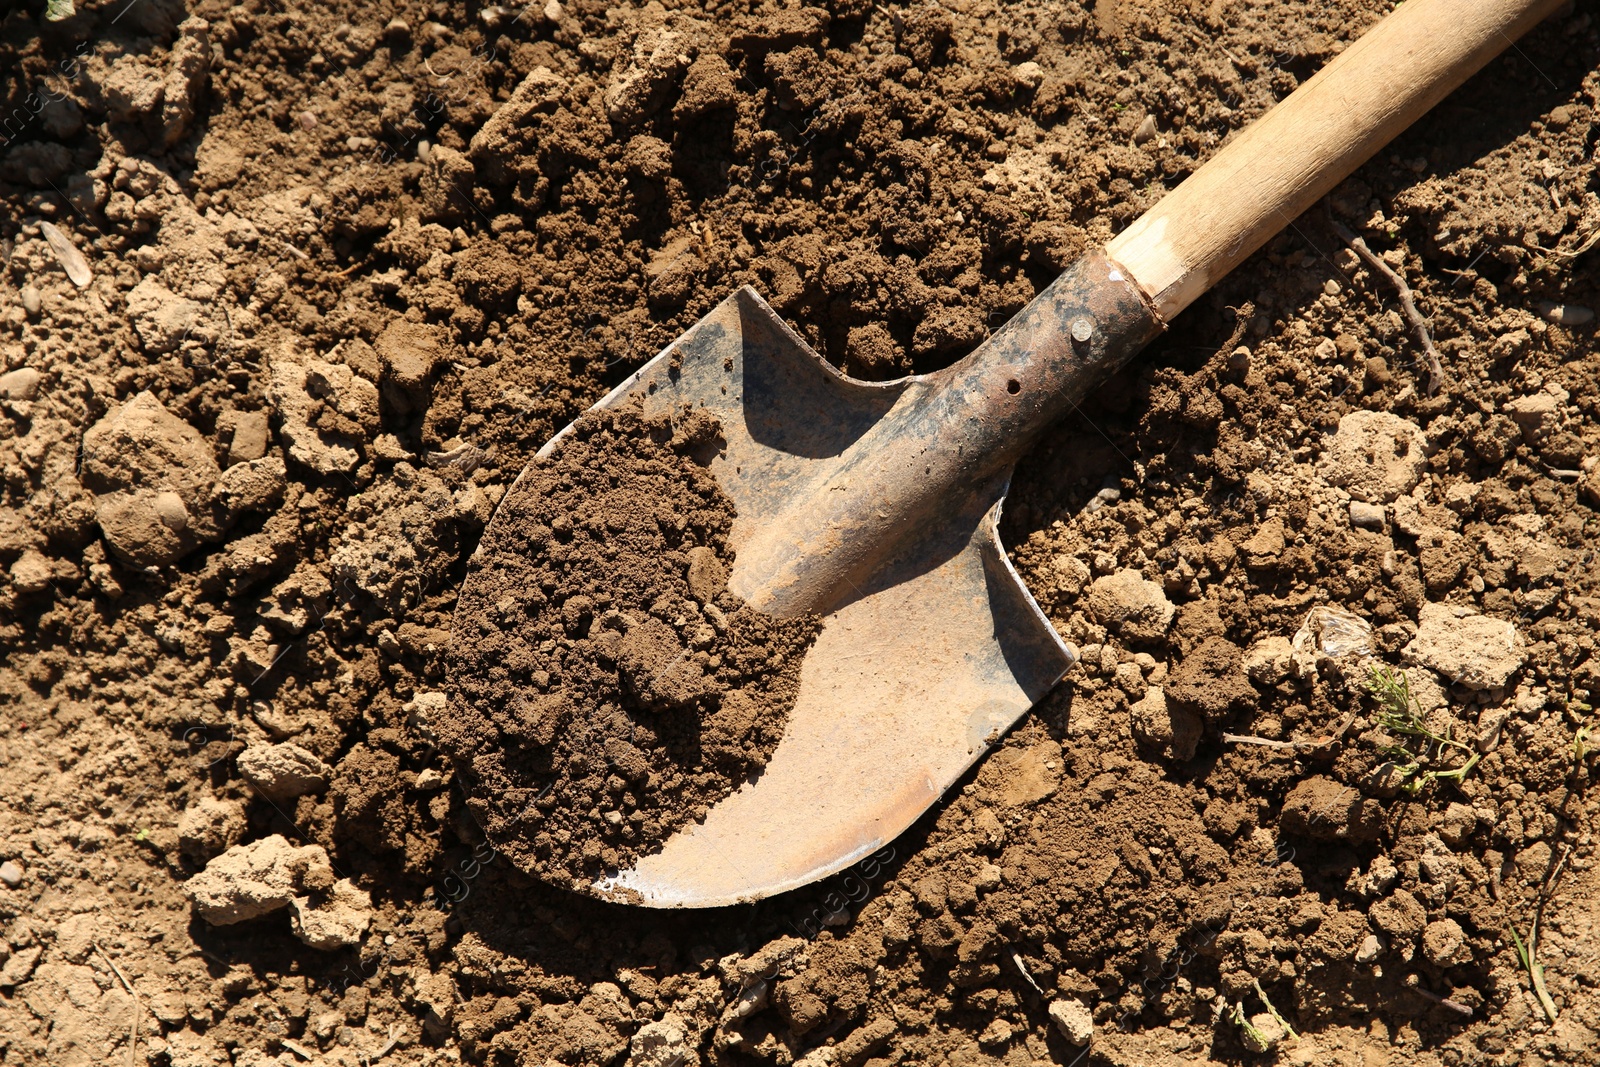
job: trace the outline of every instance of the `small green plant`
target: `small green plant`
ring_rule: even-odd
[[[1572,748],[1575,764],[1581,764],[1590,750],[1588,744],[1591,734],[1592,726],[1587,722],[1578,727],[1575,733]]]
[[[1242,1042],[1253,1052],[1267,1052],[1272,1050],[1284,1036],[1290,1039],[1298,1039],[1299,1035],[1292,1026],[1273,1005],[1258,980],[1253,980],[1255,992],[1267,1011],[1282,1029],[1283,1035],[1270,1034],[1255,1026],[1245,1012],[1243,1000],[1234,1004],[1229,1015],[1230,1021],[1240,1029]]]
[[[75,7],[74,0],[48,0],[45,16],[47,21],[60,21],[72,17],[75,13]]]
[[[1298,1039],[1299,1035],[1288,1021],[1277,1010],[1265,993],[1258,979],[1253,979],[1254,990],[1269,1012],[1285,1030],[1290,1038]]]
[[[1538,918],[1536,914],[1530,929],[1529,939],[1525,945],[1513,925],[1511,931],[1517,957],[1520,964],[1529,974],[1531,986],[1549,1022],[1553,1024],[1557,1021],[1558,1011],[1545,983],[1544,966],[1537,958]]]
[[[1229,1019],[1240,1029],[1246,1043],[1251,1049],[1262,1050],[1270,1049],[1274,1043],[1270,1037],[1252,1024],[1244,1013],[1242,1000],[1232,1007]]]
[[[1382,753],[1396,760],[1396,767],[1404,779],[1402,787],[1409,795],[1416,795],[1436,781],[1445,780],[1462,781],[1482,758],[1471,746],[1446,734],[1435,733],[1427,726],[1411,693],[1405,673],[1380,664],[1369,666],[1367,688],[1381,706],[1377,718],[1378,725],[1404,739],[1400,744],[1384,746]],[[1424,769],[1424,763],[1444,757],[1452,749],[1465,755],[1465,762],[1450,769]],[[1407,746],[1421,744],[1420,752]]]
[[[143,843],[148,841],[150,833],[149,829],[141,829],[135,834],[134,839],[137,842]]]

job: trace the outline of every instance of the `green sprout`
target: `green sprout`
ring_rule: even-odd
[[[1396,768],[1404,780],[1402,787],[1409,795],[1415,796],[1437,780],[1453,780],[1459,784],[1481,759],[1481,755],[1469,745],[1446,734],[1435,733],[1424,723],[1419,707],[1411,694],[1405,673],[1374,663],[1370,666],[1366,687],[1382,707],[1376,718],[1379,726],[1407,740],[1399,744],[1384,746],[1381,753],[1396,759]],[[1422,763],[1429,758],[1440,758],[1452,748],[1466,755],[1466,762],[1447,770],[1424,769]],[[1421,742],[1420,752],[1407,747],[1411,742]]]
[[[1230,1019],[1242,1032],[1248,1045],[1255,1049],[1264,1050],[1270,1048],[1273,1043],[1269,1036],[1251,1024],[1243,1009],[1243,1002],[1239,1001],[1233,1007],[1230,1014]]]
[[[1590,750],[1588,744],[1592,730],[1592,724],[1586,722],[1580,725],[1575,732],[1572,748],[1575,763],[1580,765]]]
[[[1277,1010],[1265,993],[1258,979],[1253,979],[1254,990],[1269,1012],[1284,1029],[1290,1038],[1295,1039],[1299,1038],[1298,1034],[1290,1023]]]
[[[1229,1018],[1240,1029],[1243,1042],[1251,1050],[1257,1052],[1268,1052],[1278,1044],[1280,1038],[1265,1032],[1251,1022],[1244,1009],[1242,999],[1232,1007]],[[1300,1035],[1275,1007],[1267,996],[1257,978],[1253,982],[1256,994],[1272,1017],[1282,1028],[1286,1037],[1290,1039],[1298,1039]]]
[[[47,21],[60,21],[72,17],[75,13],[74,0],[48,0],[45,16]]]
[[[148,841],[150,833],[149,828],[141,829],[135,834],[134,839],[137,842],[143,843]]]
[[[1552,997],[1549,993],[1544,979],[1545,967],[1537,958],[1538,917],[1536,912],[1530,931],[1528,942],[1524,944],[1513,925],[1511,931],[1517,958],[1521,966],[1528,972],[1532,988],[1549,1022],[1553,1025],[1557,1020],[1558,1012]]]

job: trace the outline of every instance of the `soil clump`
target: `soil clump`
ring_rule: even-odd
[[[813,619],[780,621],[748,608],[726,588],[733,507],[706,466],[718,447],[720,428],[711,416],[688,410],[654,418],[626,409],[585,414],[550,458],[537,460],[514,483],[472,560],[455,618],[449,668],[452,685],[448,712],[428,725],[463,770],[472,809],[499,850],[523,868],[559,885],[579,886],[626,867],[757,774],[775,749],[797,691],[800,665],[817,628]]]

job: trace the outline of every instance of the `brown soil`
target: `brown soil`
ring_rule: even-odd
[[[811,620],[780,622],[748,608],[724,587],[733,559],[726,540],[735,514],[705,465],[720,446],[717,421],[697,411],[650,419],[626,410],[588,415],[578,421],[552,458],[532,464],[512,486],[471,560],[455,617],[448,667],[452,700],[429,728],[463,771],[469,807],[502,855],[553,884],[580,887],[627,866],[759,773],[776,746],[797,692],[799,668],[817,625]]]
[[[0,860],[0,1064],[360,1062],[638,1064],[1176,1064],[1254,1060],[1233,1012],[1264,1019],[1263,995],[1300,1031],[1274,1054],[1292,1064],[1595,1064],[1600,1046],[1593,722],[1600,581],[1600,358],[1595,341],[1600,9],[1580,0],[1517,44],[1205,297],[1023,461],[1002,530],[1020,573],[1085,663],[893,849],[818,887],[715,914],[663,914],[599,903],[533,880],[488,845],[449,760],[418,728],[441,708],[455,599],[488,518],[536,448],[741,283],[754,284],[828,359],[869,378],[935,367],[968,351],[1076,255],[1110,237],[1390,8],[1390,3],[973,0],[896,4],[490,7],[89,0],[61,24],[14,4],[0,21],[0,568]],[[1381,726],[1363,662],[1294,638],[1315,607],[1359,615],[1377,661],[1405,669],[1424,721],[1482,754],[1460,782],[1419,777],[1461,765]],[[1408,280],[1432,326],[1448,378],[1436,396],[1388,282],[1341,244],[1333,222],[1349,227]],[[1511,944],[1535,917],[1556,1023],[1547,1021]],[[202,918],[184,887],[206,864],[217,907],[266,912],[232,926]],[[74,242],[93,277],[72,282],[42,223]],[[1088,1053],[1068,1043],[1076,1000],[1095,1025]],[[237,768],[244,749],[273,780],[270,799]]]

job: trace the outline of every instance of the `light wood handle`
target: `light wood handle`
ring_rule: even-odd
[[[1503,49],[1562,4],[1564,0],[1407,0],[1283,101],[1241,133],[1159,203],[1106,245],[1106,254],[1136,282],[1166,323]]]

